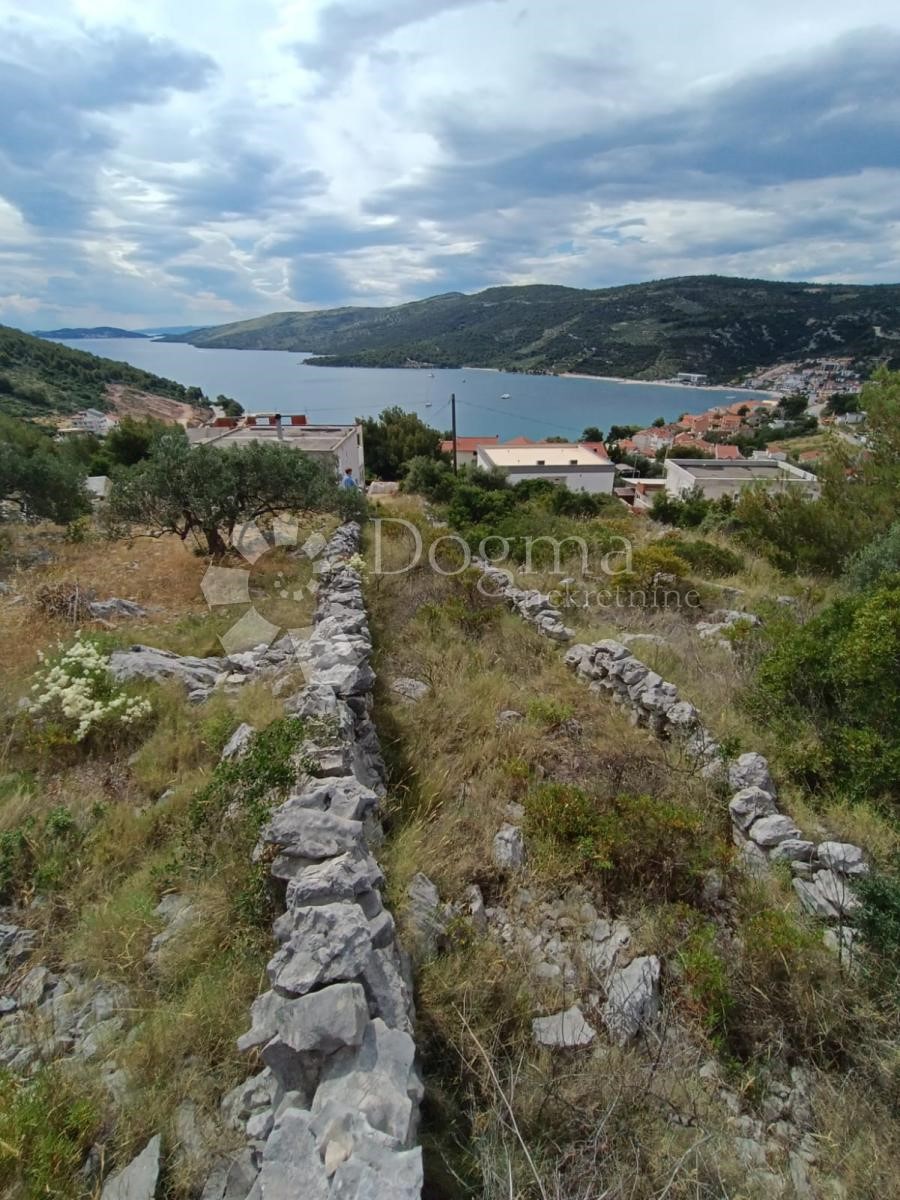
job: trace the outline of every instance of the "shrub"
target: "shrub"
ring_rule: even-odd
[[[707,923],[692,930],[676,955],[681,971],[681,990],[689,1008],[698,1016],[706,1030],[718,1040],[726,1029],[735,1003],[731,989],[727,964],[716,947],[716,932],[714,923]]]
[[[452,499],[455,489],[457,478],[446,461],[419,455],[408,462],[402,484],[402,491],[420,494],[433,503],[447,503]]]
[[[883,958],[885,965],[896,971],[900,970],[900,873],[888,874],[879,871],[857,881],[856,888],[862,907],[857,916],[857,926],[868,944]]]
[[[114,735],[118,730],[132,728],[145,721],[153,709],[149,700],[132,696],[114,682],[108,671],[108,658],[102,654],[95,643],[79,635],[72,644],[44,667],[32,688],[37,694],[31,705],[30,714],[47,727],[52,738],[61,737],[76,742]]]
[[[672,549],[675,554],[689,564],[695,573],[708,578],[712,578],[734,575],[744,568],[744,560],[741,555],[730,549],[702,539],[690,540],[683,539],[674,534],[666,538],[662,544]]]
[[[858,551],[849,559],[845,571],[846,580],[852,588],[861,591],[868,587],[876,585],[892,575],[900,575],[900,521],[893,524],[888,530]]]

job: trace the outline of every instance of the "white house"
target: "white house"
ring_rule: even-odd
[[[62,437],[89,434],[104,438],[118,422],[117,417],[92,409],[86,409],[74,414],[69,418],[67,423],[57,430],[57,434]]]
[[[819,495],[819,483],[815,475],[789,463],[772,458],[756,458],[738,461],[734,460],[683,459],[667,458],[665,462],[666,476],[666,494],[673,498],[680,498],[697,488],[706,498],[717,499],[728,496],[736,499],[744,488],[762,485],[768,490],[784,492],[794,491],[811,500]]]
[[[553,443],[544,445],[480,446],[477,452],[477,465],[486,470],[497,468],[505,471],[510,482],[514,484],[526,479],[542,478],[565,486],[572,491],[612,494],[615,475],[615,465],[584,445]]]
[[[186,429],[187,437],[191,446],[208,445],[223,447],[261,442],[280,443],[318,457],[330,456],[340,477],[350,468],[358,485],[364,485],[364,458],[362,429],[360,425],[310,425],[302,415],[282,416],[276,413],[257,413],[238,418],[219,418],[210,425]]]

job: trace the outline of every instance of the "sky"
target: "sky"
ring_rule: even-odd
[[[650,0],[627,5],[591,0],[36,0],[27,13],[19,0],[0,0],[0,322],[28,329],[76,325],[218,324],[275,311],[399,303],[439,293],[536,282],[598,287],[677,275],[709,273],[840,282],[898,282],[900,275],[900,11],[895,0]]]

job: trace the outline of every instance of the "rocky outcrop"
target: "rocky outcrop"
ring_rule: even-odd
[[[380,894],[384,879],[370,851],[380,840],[377,806],[384,789],[384,766],[369,714],[374,674],[368,662],[372,651],[359,574],[346,562],[359,548],[359,527],[341,526],[318,557],[319,583],[313,635],[297,648],[307,683],[285,706],[308,722],[309,734],[300,751],[297,784],[262,829],[254,858],[269,863],[272,876],[285,882],[285,909],[273,927],[278,946],[268,965],[270,988],[253,1003],[250,1030],[238,1041],[240,1051],[256,1051],[265,1068],[229,1094],[222,1105],[231,1122],[245,1132],[248,1150],[230,1163],[218,1164],[204,1191],[205,1200],[262,1200],[289,1195],[365,1200],[413,1200],[423,1187],[421,1153],[415,1144],[423,1088],[415,1061],[409,967]],[[416,891],[424,941],[431,948],[440,930],[436,902],[423,876]],[[228,1182],[238,1170],[240,1186]]]

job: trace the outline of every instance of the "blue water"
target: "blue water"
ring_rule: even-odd
[[[760,394],[646,384],[521,375],[471,369],[426,371],[420,370],[312,367],[303,365],[298,352],[207,349],[140,339],[87,339],[63,343],[75,348],[126,362],[190,386],[198,386],[211,397],[223,393],[238,400],[248,410],[306,414],[312,423],[348,423],[357,417],[376,416],[383,408],[396,405],[419,414],[425,422],[443,431],[450,426],[449,394],[456,393],[458,434],[473,436],[498,434],[503,440],[521,434],[536,440],[553,435],[577,438],[588,424],[607,432],[611,424],[649,424],[660,416],[669,421],[684,412],[700,412],[716,404]]]

